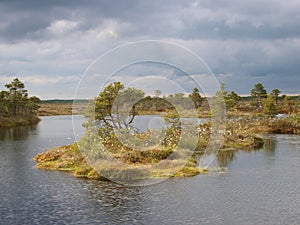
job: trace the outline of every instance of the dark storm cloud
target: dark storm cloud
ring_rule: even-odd
[[[0,65],[2,69],[0,76],[7,74],[21,73],[33,80],[32,74],[36,75],[35,80],[42,80],[46,77],[55,76],[69,76],[81,74],[91,61],[111,48],[124,43],[144,39],[161,39],[178,43],[190,48],[202,57],[209,65],[215,74],[227,83],[229,87],[236,87],[240,93],[248,93],[249,84],[239,85],[246,80],[250,82],[267,82],[275,86],[283,86],[283,92],[295,92],[300,93],[298,86],[300,66],[300,4],[299,0],[282,1],[278,0],[198,0],[156,0],[152,1],[134,0],[52,0],[48,1],[26,0],[0,0]],[[287,83],[282,83],[282,76],[286,78]]]
[[[78,0],[70,1],[65,0],[61,1],[56,0],[52,1],[39,1],[30,0],[26,1],[1,1],[1,19],[2,27],[0,34],[7,41],[12,41],[25,38],[47,38],[43,34],[42,30],[48,27],[54,20],[65,19],[69,20],[80,21],[81,25],[78,29],[86,30],[101,23],[105,19],[113,19],[120,22],[127,22],[132,24],[135,28],[134,33],[126,34],[130,36],[141,35],[154,35],[160,37],[167,37],[189,39],[195,39],[218,38],[216,39],[246,38],[271,39],[293,37],[299,37],[300,33],[299,15],[297,10],[285,7],[290,3],[281,4],[275,1],[262,2],[248,1],[182,1],[178,0],[168,1],[141,1],[137,0],[117,1],[109,1],[105,0],[99,1],[94,0],[82,1]]]
[[[134,0],[124,1],[90,0],[84,1],[80,0],[68,1],[60,1],[56,0],[52,1],[43,1],[30,0],[26,1],[1,1],[0,4],[1,19],[0,26],[0,34],[3,41],[16,41],[21,39],[40,38],[48,38],[42,35],[43,30],[50,26],[51,22],[64,19],[78,21],[82,23],[80,28],[84,31],[96,26],[104,20],[113,19],[122,22],[140,23],[140,28],[144,26],[148,29],[150,28],[148,22],[151,22],[153,13],[170,9],[163,1],[157,2],[154,4],[148,4],[144,1]],[[151,21],[146,21],[148,19]]]

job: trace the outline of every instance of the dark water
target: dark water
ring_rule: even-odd
[[[41,123],[35,127],[24,127],[12,129],[0,129],[0,224],[238,224],[299,224],[300,218],[300,136],[292,136],[282,135],[270,136],[267,145],[261,150],[249,152],[242,151],[235,153],[219,154],[217,163],[228,168],[227,173],[213,173],[190,178],[178,179],[171,179],[155,185],[143,187],[126,187],[110,182],[84,180],[74,178],[66,173],[51,171],[42,171],[35,169],[32,159],[37,153],[53,147],[72,143],[74,139],[70,116],[61,116],[59,117],[43,117]],[[81,124],[82,118],[77,116],[77,122]]]

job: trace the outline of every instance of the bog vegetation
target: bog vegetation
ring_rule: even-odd
[[[42,169],[52,169],[72,171],[78,177],[96,178],[113,177],[125,178],[134,175],[137,180],[144,177],[185,176],[192,176],[206,171],[206,169],[200,169],[197,165],[196,155],[203,155],[213,131],[210,120],[197,126],[198,133],[195,141],[183,127],[181,117],[201,117],[210,118],[212,113],[217,113],[221,111],[220,104],[226,106],[227,112],[224,139],[221,147],[221,151],[244,149],[250,150],[260,148],[264,144],[263,139],[256,134],[267,133],[287,133],[296,134],[300,133],[299,98],[293,98],[280,94],[280,90],[274,89],[269,95],[263,85],[259,83],[254,85],[249,98],[243,98],[233,91],[227,91],[223,83],[214,97],[205,97],[201,95],[198,89],[194,88],[191,94],[187,95],[180,93],[160,97],[162,91],[156,90],[154,96],[148,96],[141,90],[133,88],[126,88],[119,82],[115,82],[105,87],[99,95],[90,101],[88,109],[86,113],[87,121],[84,125],[86,129],[86,133],[80,141],[72,145],[50,150],[40,154],[34,159],[38,162],[38,167]],[[167,125],[162,136],[154,130],[141,131],[132,124],[136,116],[144,114],[162,114]],[[121,162],[122,165],[118,164],[111,167],[105,162],[109,156]],[[171,166],[166,169],[155,170],[153,166],[161,162]],[[96,162],[91,169],[89,165],[92,161]],[[182,159],[188,159],[186,163],[182,164]],[[225,120],[225,115],[223,111],[221,117]],[[191,113],[194,109],[196,110],[196,114]],[[180,105],[179,109],[173,105]]]

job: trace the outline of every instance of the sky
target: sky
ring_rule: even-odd
[[[19,77],[25,84],[31,95],[35,95],[43,99],[73,99],[80,81],[88,68],[98,57],[118,46],[131,42],[146,40],[167,41],[188,48],[202,58],[209,67],[219,82],[224,82],[228,90],[233,90],[242,95],[248,95],[255,83],[263,83],[268,92],[277,87],[285,94],[300,94],[300,0],[166,0],[154,0],[150,1],[134,0],[124,0],[120,1],[112,0],[54,0],[48,1],[26,0],[0,0],[0,87],[9,82],[15,77]],[[147,75],[159,74],[164,76],[163,72],[175,72],[174,82],[181,77],[177,69],[172,70],[167,66],[154,66],[152,71],[148,66],[135,66],[125,71],[131,71],[136,77],[143,73],[142,69],[147,68]],[[94,85],[100,86],[100,81]],[[126,73],[119,72],[118,75]]]

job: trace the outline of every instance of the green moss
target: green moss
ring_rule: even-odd
[[[175,172],[174,177],[188,177],[197,175],[203,173],[201,174],[205,173],[208,173],[208,170],[204,169],[196,168],[198,167],[193,167],[185,166],[176,173]]]
[[[47,161],[45,162],[41,162],[37,164],[37,168],[39,169],[50,170],[57,170],[56,164],[58,163],[55,161]]]
[[[91,172],[92,168],[90,167],[86,164],[85,165],[77,166],[75,167],[74,171],[74,175],[77,177],[87,177],[90,172]]]
[[[96,171],[92,170],[90,170],[87,175],[86,178],[91,179],[99,179],[104,178],[100,176]]]
[[[104,177],[108,177],[121,180],[131,179],[140,180],[151,177],[158,178],[172,176],[180,177],[193,176],[202,172],[196,165],[196,161],[194,157],[186,164],[184,168],[180,170],[181,168],[177,166],[183,163],[176,159],[172,160],[165,160],[165,163],[169,162],[170,164],[167,168],[171,169],[151,169],[151,164],[143,163],[113,167],[110,165],[105,165],[105,162],[101,163],[93,169],[87,164],[78,148],[79,147],[75,144],[67,146],[64,146],[57,148],[38,154],[34,159],[37,163],[37,168],[48,170],[56,170],[70,172],[75,176],[80,178],[99,179],[104,179]],[[157,150],[151,155],[148,151],[147,156],[157,158]],[[168,149],[166,151],[170,153]]]

